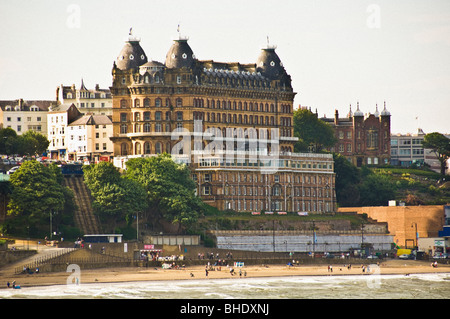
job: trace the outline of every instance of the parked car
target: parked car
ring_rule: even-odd
[[[443,253],[439,254],[437,254],[432,257],[435,259],[445,259],[449,258],[449,255],[445,253],[441,254]]]
[[[380,258],[376,255],[370,255],[366,257],[368,258],[366,259],[376,259]]]
[[[14,173],[14,172],[20,168],[20,166],[15,166],[13,167],[9,170],[8,170],[7,174],[10,175]]]
[[[403,254],[397,257],[400,259],[402,259],[406,260],[410,259],[414,259],[415,256],[411,254]]]

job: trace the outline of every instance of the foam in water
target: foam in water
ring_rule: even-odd
[[[95,298],[106,299],[135,299],[144,298],[167,299],[243,299],[247,298],[258,299],[287,298],[291,299],[300,298],[356,298],[360,299],[375,298],[431,298],[448,299],[450,295],[450,274],[415,274],[410,276],[398,275],[379,275],[380,286],[370,286],[367,280],[374,276],[304,276],[256,278],[188,280],[131,282],[121,283],[105,283],[81,284],[77,286],[64,285],[37,287],[24,287],[20,289],[0,289],[0,298],[23,298],[27,299],[46,298],[91,299]]]

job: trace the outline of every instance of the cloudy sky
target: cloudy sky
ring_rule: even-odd
[[[450,0],[395,0],[248,0],[244,1],[184,0],[136,0],[124,1],[102,0],[39,0],[0,0],[0,100],[13,99],[54,99],[56,87],[62,84],[79,86],[82,78],[89,89],[98,84],[104,88],[110,86],[112,65],[120,51],[131,26],[134,35],[141,38],[141,45],[149,58],[163,63],[180,24],[181,34],[188,36],[190,45],[198,59],[225,62],[254,63],[269,37],[270,44],[277,46],[277,51],[287,71],[291,75],[296,96],[295,105],[309,106],[321,116],[333,117],[336,108],[343,117],[348,113],[350,104],[354,112],[357,102],[364,113],[375,113],[376,104],[381,112],[384,101],[392,115],[392,133],[415,133],[420,126],[427,134],[434,131],[450,134]]]

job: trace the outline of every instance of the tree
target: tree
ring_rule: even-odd
[[[12,192],[10,196],[10,201],[8,205],[8,214],[20,217],[25,221],[28,226],[37,226],[41,220],[48,217],[50,212],[63,211],[65,206],[65,192],[62,185],[58,182],[55,173],[49,168],[34,160],[23,162],[20,168],[11,176],[10,180],[12,188]]]
[[[39,155],[43,153],[48,148],[49,142],[45,136],[39,133],[32,130],[29,130],[22,135],[18,135],[13,129],[10,128],[0,129],[0,154],[13,155],[13,154],[26,155]]]
[[[17,132],[10,128],[6,128],[4,129],[0,129],[0,154],[7,154],[5,155],[13,154],[17,154],[17,141],[18,137]]]
[[[423,147],[431,149],[435,154],[441,165],[440,172],[443,177],[446,171],[446,165],[447,161],[450,157],[450,139],[446,137],[442,134],[435,132],[433,133],[429,133],[424,136]]]
[[[333,153],[334,164],[335,180],[336,200],[340,206],[354,206],[358,205],[360,197],[359,190],[359,184],[361,180],[360,172],[357,167],[350,162],[342,155],[338,153]]]
[[[394,184],[391,180],[389,176],[371,173],[367,175],[363,178],[362,182],[359,187],[360,199],[360,206],[386,206],[389,200],[395,199],[395,191],[396,189]]]
[[[321,120],[313,113],[307,109],[298,109],[294,111],[293,119],[294,123],[294,136],[299,138],[299,140],[294,147],[296,152],[306,152],[310,151],[317,152],[321,152],[325,148],[333,147],[337,141],[332,127]]]
[[[192,175],[188,167],[183,164],[178,164],[173,161],[170,155],[166,154],[162,154],[158,156],[147,158],[137,158],[128,160],[126,164],[127,168],[126,177],[139,183],[144,186],[148,197],[150,214],[156,219],[163,218],[172,223],[179,225],[179,230],[184,226],[192,225],[204,211],[203,203],[195,194],[196,186],[190,175]]]
[[[43,153],[47,150],[48,147],[50,142],[48,140],[43,134],[36,132],[32,130],[29,130],[22,135],[22,139],[24,139],[24,144],[26,145],[26,149],[23,152],[24,155],[39,155]]]
[[[83,168],[86,186],[90,189],[93,199],[93,204],[94,212],[102,218],[113,222],[115,227],[116,221],[125,220],[127,215],[144,211],[148,205],[145,189],[137,182],[126,178],[121,175],[117,168],[114,167],[112,163],[106,162],[101,162],[97,164],[92,164]]]

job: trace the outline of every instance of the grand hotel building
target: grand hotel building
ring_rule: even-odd
[[[186,38],[180,37],[174,41],[167,54],[165,62],[149,61],[146,54],[140,45],[140,40],[130,33],[113,67],[111,92],[113,101],[113,140],[115,157],[123,163],[128,157],[149,156],[165,152],[173,155],[176,160],[184,162],[191,166],[193,179],[197,182],[197,192],[205,202],[222,210],[229,209],[238,211],[327,212],[335,211],[334,171],[332,155],[293,153],[294,143],[298,140],[293,135],[293,104],[295,93],[291,85],[291,80],[273,46],[262,49],[256,63],[246,64],[197,59]]]

